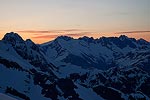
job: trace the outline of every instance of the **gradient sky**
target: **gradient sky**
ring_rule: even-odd
[[[76,38],[84,35],[88,36],[92,36],[96,38],[103,36],[118,36],[124,34],[130,37],[134,37],[138,39],[143,38],[150,41],[150,0],[0,0],[0,39],[7,32],[13,31],[19,33],[24,39],[31,38],[34,42],[38,43],[42,43],[51,40],[60,35],[66,35],[71,36]]]

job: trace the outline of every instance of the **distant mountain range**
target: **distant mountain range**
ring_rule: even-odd
[[[78,39],[74,39],[70,37],[66,36],[58,36],[55,40],[42,44],[35,44],[31,39],[24,40],[16,33],[12,32],[10,33],[6,33],[2,40],[0,40],[0,93],[8,95],[19,100],[150,100],[150,43],[142,39],[137,40],[133,38],[129,38],[123,34],[119,37],[102,37],[98,39],[95,39],[87,37],[82,37]]]

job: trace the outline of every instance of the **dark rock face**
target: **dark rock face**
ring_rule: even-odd
[[[124,93],[132,93],[136,91],[137,91],[136,88],[141,85],[141,81],[145,81],[147,77],[148,79],[149,75],[148,77],[147,73],[140,69],[135,67],[135,68],[126,69],[114,68],[112,69],[107,71],[106,75],[108,75],[109,79],[108,77],[108,81],[106,85],[120,90]]]
[[[99,68],[99,65],[101,65],[101,69],[104,70],[108,69],[110,66],[114,66],[111,64],[106,64],[106,63],[102,58],[100,61],[100,59],[96,62],[95,62],[90,59],[95,59],[95,57],[86,55],[87,54],[82,54],[81,53],[82,57],[71,54],[69,54],[64,60],[63,58],[63,62],[68,63],[70,63],[74,65],[81,66],[84,68],[87,68],[87,66],[94,66],[95,68]],[[78,61],[79,61],[81,62],[79,63]],[[77,60],[75,59],[79,59]]]
[[[131,66],[136,67],[138,67],[149,73],[150,71],[150,66],[149,68],[150,64],[150,50],[148,49],[144,50],[143,50],[135,52],[130,52],[125,55],[121,58],[122,60],[125,59],[130,61],[134,63],[131,64]]]
[[[12,68],[16,69],[20,71],[20,70],[23,71],[23,68],[15,62],[7,60],[8,59],[4,59],[0,57],[0,64],[2,64],[6,66],[8,68]]]
[[[149,97],[150,97],[150,77],[146,79],[144,83],[140,86],[139,91],[140,91],[145,94]]]
[[[10,87],[7,87],[6,91],[5,92],[13,95],[21,98],[25,100],[30,100],[30,98],[24,94],[19,92],[16,90]]]
[[[101,86],[94,87],[93,90],[98,94],[107,100],[123,100],[125,99],[121,98],[121,93],[120,93],[117,91],[107,87],[103,86],[99,85]]]
[[[96,74],[90,75],[91,72],[85,73],[87,74],[79,75],[78,73],[70,74],[70,77],[73,81],[78,82],[83,86],[87,88],[93,88],[93,89],[96,93],[102,97],[107,100],[124,100],[123,95],[129,96],[127,98],[135,100],[145,100],[146,97],[142,94],[149,96],[150,93],[149,88],[150,83],[149,80],[150,76],[146,72],[141,69],[136,67],[132,68],[122,68],[114,67],[116,68],[112,68],[106,71],[100,72]],[[141,93],[138,92],[141,91]],[[139,98],[138,96],[139,94]]]
[[[45,97],[50,98],[53,100],[59,100],[57,99],[59,94],[59,93],[57,89],[56,88],[56,84],[46,84],[42,85],[43,89],[42,88],[42,93]]]
[[[79,97],[79,96],[75,91],[74,89],[77,88],[74,84],[72,80],[70,79],[64,78],[66,79],[62,78],[59,79],[55,78],[56,79],[58,80],[52,80],[54,79],[49,76],[45,74],[40,73],[34,70],[30,70],[32,71],[33,74],[34,72],[34,84],[36,85],[40,85],[38,86],[42,87],[42,89],[41,94],[46,97],[49,98],[51,98],[53,100],[58,100],[58,96],[63,96],[64,98],[68,98],[70,100],[82,100]],[[48,80],[51,83],[47,83]]]
[[[144,95],[140,93],[137,93],[129,95],[128,100],[146,100],[146,96],[145,98]]]
[[[117,47],[118,47],[122,49],[128,46],[132,48],[136,48],[136,45],[133,43],[137,41],[136,40],[131,38],[126,37],[128,36],[121,35],[119,38],[115,37],[111,37],[109,38],[103,37],[98,40],[98,42],[103,44],[103,46],[112,45],[113,42]]]
[[[77,88],[74,84],[71,79],[59,79],[57,83],[59,88],[64,92],[64,97],[66,98],[70,96],[73,98],[77,99],[78,98],[78,94],[76,94],[76,91],[75,93],[74,88]]]

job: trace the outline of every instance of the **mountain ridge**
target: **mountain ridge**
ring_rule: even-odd
[[[84,62],[86,62],[87,61],[95,65],[91,65],[96,67],[98,65],[99,67],[100,63],[105,63],[104,60],[106,60],[109,58],[110,58],[112,62],[115,58],[126,55],[128,53],[134,51],[141,51],[143,47],[144,49],[149,48],[150,46],[149,42],[138,40],[131,38],[127,38],[129,37],[123,35],[119,37],[112,37],[108,38],[104,37],[97,39],[96,39],[85,37],[77,39],[69,38],[69,40],[68,41],[68,37],[61,36],[57,38],[49,43],[42,45],[41,44],[41,49],[44,49],[44,53],[51,58],[52,58],[51,60],[55,59],[60,61],[62,60],[66,62],[71,62],[75,64],[75,63],[72,57],[80,59],[80,64],[82,60]],[[93,60],[90,59],[97,59],[97,60],[94,64]],[[52,54],[51,56],[51,52],[53,52]],[[72,61],[68,61],[68,59],[70,60]],[[83,63],[82,67],[84,65]],[[107,66],[108,65],[104,66],[107,67]],[[50,55],[49,53],[50,51]],[[64,54],[64,58],[63,56]],[[110,66],[109,64],[108,66]],[[88,67],[90,67],[89,65]],[[95,58],[96,57],[98,58]]]
[[[134,100],[138,99],[145,100],[150,100],[150,80],[150,43],[141,39],[137,40],[133,38],[129,38],[125,36],[115,37],[110,37],[108,38],[104,37],[97,39],[90,38],[84,37],[78,39],[74,39],[70,37],[66,36],[61,36],[52,41],[45,44],[35,44],[31,39],[24,40],[16,33],[11,32],[6,34],[2,40],[0,40],[0,92],[8,95],[20,100],[20,99],[27,100],[79,100],[113,100]]]

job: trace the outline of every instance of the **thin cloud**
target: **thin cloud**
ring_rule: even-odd
[[[74,33],[70,34],[62,34],[64,35],[74,37],[74,36],[78,37],[88,35],[94,33],[92,32],[79,32],[81,33],[72,34]]]
[[[114,12],[104,13],[103,16],[117,16],[115,15],[120,16],[125,16],[131,14],[128,12],[115,12],[117,11]]]
[[[59,30],[65,32],[70,32],[79,31],[83,31],[85,30],[77,29],[70,29],[66,30]]]
[[[79,37],[91,34],[93,32],[79,32],[81,33],[72,34],[74,33],[68,34],[59,34],[55,35],[51,34],[52,35],[39,35],[38,33],[38,36],[31,37],[34,38],[51,38],[49,39],[54,38],[55,38],[59,36],[66,36],[75,37]]]
[[[64,34],[65,36],[76,37],[82,36],[85,35],[84,33],[82,34]]]
[[[117,32],[114,34],[123,34],[136,33],[149,33],[150,31],[127,31],[125,32]]]
[[[61,33],[70,32],[74,32],[85,31],[81,29],[66,29],[64,30],[25,30],[17,31],[15,32],[28,33]]]
[[[47,39],[51,38],[55,38],[59,36],[60,35],[44,35],[40,36],[36,36],[31,38],[49,38]]]
[[[15,32],[28,33],[41,33],[39,34],[44,33],[62,33],[62,32],[57,30],[45,31],[32,30],[25,30],[21,31],[17,31]]]

